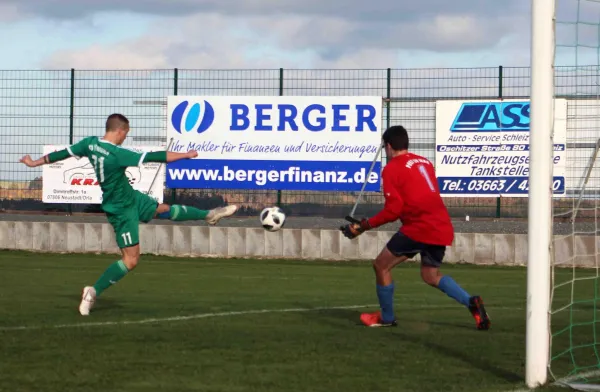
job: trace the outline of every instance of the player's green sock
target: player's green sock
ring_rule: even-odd
[[[96,292],[97,297],[105,290],[112,285],[116,283],[128,273],[129,271],[125,264],[120,260],[115,262],[109,266],[94,285]]]
[[[164,214],[160,214],[159,217],[169,219],[173,221],[203,220],[205,219],[209,212],[210,211],[205,210],[201,210],[193,207],[181,205],[172,205],[169,212]]]

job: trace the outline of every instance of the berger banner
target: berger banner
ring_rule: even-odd
[[[167,108],[167,138],[171,143],[170,151],[181,152],[197,149],[199,156],[194,159],[175,162],[167,164],[166,185],[171,188],[256,189],[331,191],[360,191],[381,141],[382,111],[382,97],[343,97],[303,96],[299,97],[261,96],[169,96]],[[379,160],[368,180],[366,191],[379,191],[381,165]]]
[[[529,158],[530,104],[528,100],[473,100],[471,101],[436,101],[436,172],[441,195],[448,197],[528,197]],[[567,101],[563,99],[555,99],[554,112],[555,121],[554,126],[553,190],[555,197],[565,196],[566,182],[566,127]]]
[[[102,204],[102,193],[93,167],[88,158],[84,157],[80,158],[70,157],[68,159],[43,166],[43,203]],[[163,202],[165,171],[165,165],[152,162],[144,163],[138,167],[129,167],[125,169],[125,174],[133,188],[149,195],[160,203]],[[127,147],[137,152],[164,151],[166,147],[156,146],[152,147],[148,146]],[[67,145],[57,146],[49,145],[43,147],[43,155],[64,149]]]

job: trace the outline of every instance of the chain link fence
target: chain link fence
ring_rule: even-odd
[[[130,118],[132,131],[127,145],[159,145],[165,142],[166,115],[165,110],[166,96],[173,95],[269,96],[277,95],[296,96],[306,95],[347,96],[375,95],[384,98],[383,127],[402,123],[410,132],[412,151],[435,161],[435,100],[529,98],[530,69],[501,67],[445,69],[300,70],[296,69],[234,70],[204,70],[182,69],[158,70],[126,70],[0,71],[0,129],[3,139],[0,149],[0,207],[1,211],[66,212],[101,212],[98,205],[66,205],[41,203],[42,169],[29,169],[17,162],[25,153],[37,157],[41,155],[43,146],[49,144],[71,144],[87,136],[103,134],[105,117],[110,113],[119,112]],[[253,214],[268,205],[280,205],[289,215],[302,216],[340,217],[348,213],[356,198],[356,193],[291,191],[245,191],[221,189],[192,190],[165,189],[165,201],[173,203],[187,203],[204,209],[233,202],[241,205],[240,214]],[[526,217],[527,198],[493,198],[447,198],[446,203],[453,216],[500,218]],[[579,100],[587,88],[592,96],[597,88],[595,83],[583,77],[579,71],[558,68],[556,80],[557,92],[570,99]],[[366,214],[378,210],[384,202],[381,193],[366,194],[357,214]],[[570,168],[574,180],[567,179],[568,186],[572,186],[587,168],[583,167]],[[593,155],[592,142],[583,145],[583,155]],[[585,123],[576,120],[571,127],[586,127]]]

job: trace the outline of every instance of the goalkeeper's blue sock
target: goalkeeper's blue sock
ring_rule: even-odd
[[[381,309],[382,319],[383,322],[389,323],[395,320],[394,312],[393,307],[394,283],[393,282],[389,285],[385,286],[377,285],[376,289]]]
[[[463,289],[449,276],[443,276],[440,280],[437,288],[453,299],[467,307],[469,306],[470,295]]]

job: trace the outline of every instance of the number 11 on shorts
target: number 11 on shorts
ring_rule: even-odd
[[[130,245],[132,244],[132,240],[131,233],[129,232],[125,233],[124,233],[121,235],[123,239],[125,245]]]

